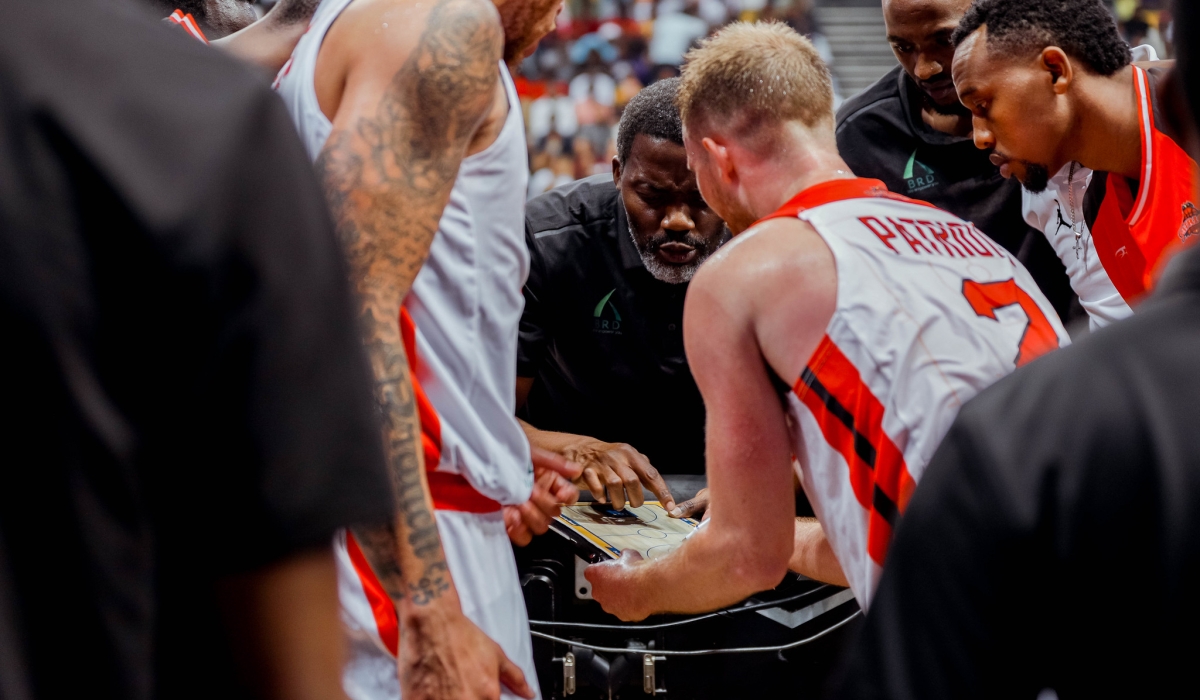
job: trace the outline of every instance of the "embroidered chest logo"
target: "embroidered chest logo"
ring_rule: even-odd
[[[599,333],[606,334],[621,335],[622,318],[619,312],[611,300],[616,290],[615,288],[602,298],[594,308],[593,317],[593,331]]]
[[[1181,241],[1186,241],[1190,238],[1200,233],[1200,213],[1195,204],[1189,201],[1182,204],[1182,222],[1178,232],[1178,236]]]
[[[907,188],[907,194],[919,193],[934,187],[937,183],[936,175],[933,170],[916,159],[917,153],[915,149],[908,161],[903,175]]]

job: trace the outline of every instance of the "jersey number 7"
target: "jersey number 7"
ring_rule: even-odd
[[[981,283],[971,280],[964,280],[962,292],[977,315],[998,321],[994,311],[1017,303],[1024,312],[1028,320],[1019,344],[1016,365],[1020,366],[1060,346],[1057,333],[1036,302],[1029,294],[1019,287],[1014,278],[999,282]]]

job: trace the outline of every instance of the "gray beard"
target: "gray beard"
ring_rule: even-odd
[[[703,263],[715,252],[716,248],[698,248],[698,254],[695,260],[685,265],[669,265],[661,262],[652,250],[645,249],[636,237],[626,209],[627,229],[635,248],[638,252],[647,271],[657,280],[670,284],[683,284],[690,281]]]
[[[628,230],[633,243],[639,254],[646,269],[655,279],[670,284],[681,284],[689,282],[700,267],[712,254],[712,250],[700,250],[695,260],[685,265],[669,265],[661,262],[653,251],[645,249],[640,244],[630,224]]]

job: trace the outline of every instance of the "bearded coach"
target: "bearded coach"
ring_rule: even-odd
[[[549,191],[527,205],[526,234],[531,257],[518,355],[517,406],[531,444],[558,452],[585,467],[581,482],[599,502],[640,506],[650,490],[670,512],[677,506],[661,474],[704,474],[704,406],[685,357],[682,332],[684,300],[691,275],[730,237],[726,226],[701,197],[694,175],[688,170],[678,109],[674,102],[680,81],[668,78],[645,88],[629,103],[620,121],[612,176],[598,175]],[[675,515],[692,515],[700,504],[682,503]]]

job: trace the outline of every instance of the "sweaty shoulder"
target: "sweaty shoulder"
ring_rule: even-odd
[[[688,296],[689,312],[704,305],[706,312],[747,319],[753,326],[764,357],[779,376],[789,380],[798,376],[808,358],[819,342],[836,308],[837,298],[836,266],[832,252],[817,232],[806,222],[793,218],[778,218],[759,224],[736,237],[709,260],[692,281]]]
[[[428,70],[432,64],[447,63],[462,70],[474,60],[498,61],[502,57],[504,36],[499,14],[490,0],[424,0],[355,0],[339,15],[324,39],[318,61],[318,95],[342,82],[359,80],[389,82],[406,63],[417,61],[420,70]]]

